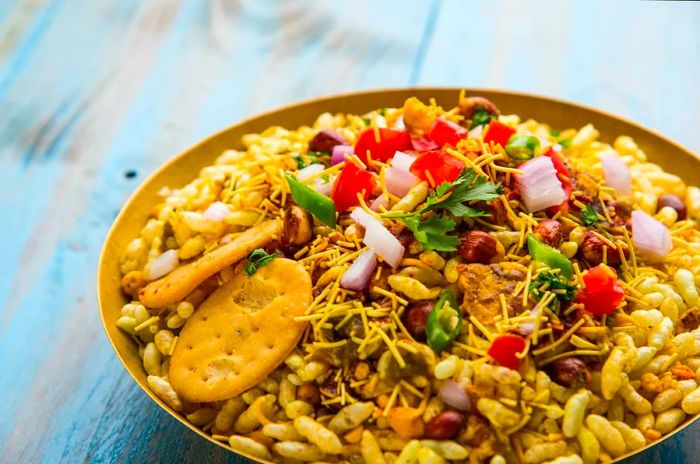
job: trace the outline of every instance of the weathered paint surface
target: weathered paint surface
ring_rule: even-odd
[[[614,111],[655,128],[695,150],[700,150],[700,5],[692,2],[542,2],[383,1],[361,0],[351,2],[275,1],[0,0],[0,255],[4,264],[0,293],[0,462],[243,462],[200,439],[163,412],[140,391],[116,359],[100,327],[94,292],[96,260],[104,237],[117,210],[141,179],[160,163],[202,137],[242,117],[306,97],[367,88],[413,85],[442,85],[500,87],[562,97]],[[696,426],[647,454],[648,462],[693,462],[700,453]],[[132,168],[138,175],[130,179],[123,174]]]

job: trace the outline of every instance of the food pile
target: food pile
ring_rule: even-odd
[[[700,411],[700,314],[697,285],[700,266],[700,191],[651,163],[630,137],[620,135],[612,145],[600,141],[593,125],[564,130],[503,113],[488,99],[460,95],[454,109],[409,97],[402,108],[382,108],[363,115],[321,114],[312,127],[270,129],[243,137],[244,150],[227,150],[185,187],[166,189],[140,234],[125,249],[121,260],[122,288],[130,300],[116,324],[138,344],[151,389],[161,400],[213,437],[250,456],[274,462],[425,463],[463,462],[571,464],[605,462],[653,443]]]

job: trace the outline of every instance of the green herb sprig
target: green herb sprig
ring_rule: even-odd
[[[388,215],[384,217],[397,218],[410,230],[425,250],[446,251],[454,251],[460,243],[458,237],[447,234],[456,228],[456,221],[444,215],[434,214],[426,219],[421,218],[425,214],[431,212],[446,212],[456,218],[467,217],[477,217],[488,216],[486,212],[468,204],[477,201],[490,201],[498,197],[502,191],[502,187],[489,181],[485,176],[478,176],[473,169],[464,169],[456,180],[452,182],[444,182],[436,187],[428,196],[424,207],[417,211],[410,213],[398,215]]]
[[[245,266],[244,270],[248,276],[252,276],[256,272],[258,268],[266,265],[270,263],[275,257],[279,256],[279,253],[268,254],[265,250],[261,248],[257,248],[250,253],[247,258],[248,263]]]

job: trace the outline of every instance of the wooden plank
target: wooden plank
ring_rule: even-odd
[[[466,4],[458,0],[446,0],[441,9],[433,38],[428,49],[428,57],[419,77],[421,82],[460,86],[498,87],[559,97],[591,105],[617,113],[647,125],[700,152],[700,95],[693,84],[700,72],[700,37],[697,32],[700,21],[700,5],[692,2],[643,2],[632,5],[624,2],[553,2],[542,0],[529,2],[497,1]]]
[[[167,158],[198,139],[240,117],[301,98],[339,91],[414,83],[501,86],[563,96],[618,111],[656,127],[698,149],[698,93],[687,94],[698,74],[698,8],[692,5],[624,4],[485,2],[431,1],[406,6],[403,2],[230,2],[226,1],[198,2],[117,0],[0,2],[0,188],[0,252],[6,262],[0,283],[0,367],[13,375],[0,375],[0,417],[13,419],[0,425],[0,454],[6,462],[202,462],[236,462],[232,455],[201,440],[162,411],[139,390],[118,363],[99,326],[94,295],[94,270],[102,239],[116,211],[141,178]],[[674,453],[675,440],[654,450],[656,460],[672,463],[697,455],[696,427],[681,434],[684,453]],[[122,174],[136,168],[139,176],[129,181]],[[655,59],[635,59],[643,49]]]
[[[211,2],[148,2],[100,1],[55,3],[41,37],[29,41],[33,20],[16,44],[28,43],[19,67],[4,58],[0,70],[6,90],[0,99],[6,114],[0,122],[1,160],[0,185],[4,185],[0,214],[10,219],[1,241],[10,280],[0,285],[0,365],[17,375],[0,377],[0,391],[5,394],[0,416],[13,418],[12,424],[0,426],[0,454],[10,462],[57,461],[160,462],[174,460],[196,463],[203,456],[214,462],[235,462],[231,454],[207,444],[170,418],[142,394],[117,362],[100,329],[94,296],[94,267],[104,234],[120,205],[139,180],[125,180],[122,172],[136,167],[140,177],[195,140],[245,114],[318,93],[375,86],[389,78],[394,85],[405,85],[421,38],[412,33],[414,17],[400,13],[391,25],[383,20],[401,7],[400,2],[314,5],[310,0],[279,4]],[[423,17],[423,6],[413,10]]]

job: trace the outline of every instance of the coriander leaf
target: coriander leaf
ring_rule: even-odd
[[[477,176],[473,169],[465,169],[455,181],[451,183],[444,183],[438,186],[433,193],[431,193],[422,212],[438,209],[442,209],[446,210],[457,217],[477,217],[487,215],[483,211],[464,205],[465,202],[478,201],[489,201],[497,198],[501,191],[501,186],[487,181],[487,177],[481,176]],[[446,195],[451,189],[451,193],[446,198],[440,199]]]
[[[385,116],[386,114],[387,108],[385,107],[383,107],[379,109],[378,112],[381,116]]]
[[[537,302],[544,296],[546,291],[550,291],[555,294],[558,301],[569,302],[575,298],[578,288],[576,285],[572,285],[567,282],[564,277],[557,273],[547,271],[539,273],[534,281],[530,284],[529,293]]]
[[[594,226],[598,224],[598,217],[597,213],[594,208],[590,205],[586,205],[581,211],[581,216],[583,223],[587,226]]]
[[[371,119],[366,117],[363,117],[362,119],[365,125],[368,126],[371,124]]]
[[[568,148],[571,144],[571,140],[567,139],[563,139],[565,140],[558,140],[557,143],[563,147],[561,148]]]
[[[302,169],[312,164],[320,163],[319,157],[328,156],[328,154],[321,152],[309,151],[305,154],[296,155],[292,157],[297,164],[297,169]]]
[[[265,250],[261,248],[257,248],[250,253],[247,258],[248,262],[245,267],[244,270],[248,276],[252,276],[256,272],[259,267],[269,264],[275,257],[279,256],[278,253],[268,254]]]
[[[471,124],[470,129],[479,126],[487,124],[494,116],[490,113],[483,107],[479,107],[474,110],[471,119]]]
[[[418,214],[399,219],[409,229],[411,230],[414,236],[421,244],[425,250],[446,251],[454,251],[460,242],[458,237],[447,235],[445,234],[454,230],[456,224],[453,220],[436,215],[431,216],[428,220],[421,221]]]
[[[308,151],[306,156],[309,156],[311,162],[310,164],[320,163],[319,162],[319,157],[321,157],[327,155],[326,153],[313,151]]]
[[[559,136],[560,135],[560,131],[556,129],[552,129],[551,131],[550,129],[550,136],[555,137],[555,138]]]
[[[297,165],[297,169],[300,170],[308,166],[308,164],[303,158],[301,155],[297,155],[292,157],[294,161],[295,161]]]

